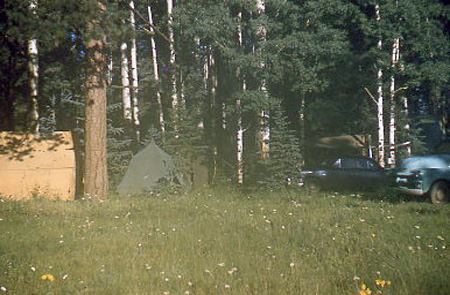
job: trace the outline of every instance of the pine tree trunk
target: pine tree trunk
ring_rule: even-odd
[[[259,121],[260,128],[258,138],[261,155],[264,160],[266,160],[269,158],[270,146],[269,147],[270,139],[270,130],[269,121],[270,117],[269,113],[266,109],[262,109],[259,114],[260,122]],[[259,89],[263,97],[262,99],[266,102],[268,101],[268,97],[267,82],[265,78],[261,79],[261,80]],[[267,31],[266,27],[262,25],[258,30],[257,36],[262,43],[266,43]],[[256,7],[259,15],[265,14],[265,0],[256,0]],[[262,54],[262,50],[260,49],[261,60],[260,65],[260,69],[264,70],[266,66]]]
[[[84,183],[84,189],[85,197],[100,199],[106,199],[108,192],[107,153],[107,124],[106,120],[107,116],[106,109],[107,104],[106,87],[106,59],[104,54],[105,38],[95,39],[91,37],[86,44],[86,49],[88,66],[88,70],[86,78],[86,111],[85,134],[85,160]],[[92,21],[88,23],[88,30],[91,34],[95,29],[94,26],[96,22]],[[99,1],[99,15],[103,14],[106,9]]]
[[[385,143],[384,134],[384,109],[383,86],[383,72],[380,64],[378,65],[377,84],[377,104],[378,134],[378,156],[379,164],[383,167],[385,167],[385,154],[384,141]],[[380,16],[380,7],[378,3],[375,8],[376,8],[376,19],[379,23],[381,19]],[[381,37],[379,37],[378,44],[378,50],[381,51],[382,49],[382,42]]]
[[[127,121],[127,125],[131,125],[132,119],[132,105],[130,89],[129,76],[129,69],[128,65],[129,63],[127,55],[127,45],[124,41],[120,47],[121,55],[121,71],[122,93],[123,118]]]
[[[135,36],[131,41],[130,55],[131,59],[132,88],[132,114],[133,126],[135,137],[135,142],[138,143],[140,142],[140,122],[139,115],[140,111],[138,94],[139,86],[138,70],[137,57],[137,49]],[[130,23],[134,32],[136,31],[136,28],[134,12],[134,1],[130,1],[130,7],[132,8],[130,11]]]
[[[37,41],[34,37],[28,40],[28,75],[29,73],[28,81],[30,93],[30,99],[28,113],[28,119],[29,131],[36,134],[39,133],[39,118],[38,95],[39,95],[38,88],[39,69],[38,60],[38,52]],[[36,11],[38,3],[38,0],[30,0],[29,9],[33,15],[36,15]]]
[[[178,138],[178,119],[179,103],[178,99],[176,78],[175,71],[176,62],[175,41],[173,26],[173,0],[167,0],[168,29],[169,35],[169,59],[170,69],[169,67],[171,86],[171,98],[172,110],[174,115],[173,122],[174,127],[175,137]]]
[[[161,88],[159,73],[158,58],[156,44],[154,38],[155,31],[153,26],[154,24],[151,7],[149,4],[148,9],[148,17],[150,25],[150,31],[153,33],[150,40],[151,42],[152,54],[153,74],[154,80],[157,85],[157,89],[156,96],[158,111],[158,116],[160,128],[161,133],[164,134],[166,129],[165,126],[165,122],[162,103]]]

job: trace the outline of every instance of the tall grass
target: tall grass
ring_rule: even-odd
[[[144,196],[124,197],[113,196],[104,202],[82,200],[65,203],[36,200],[25,202],[0,201],[0,283],[2,291],[12,294],[368,294],[449,294],[450,290],[449,270],[450,264],[450,206],[437,207],[427,203],[415,201],[401,202],[388,198],[328,193],[311,195],[296,191],[262,192],[243,193],[225,189],[216,189],[187,193],[165,193]],[[53,281],[43,275],[51,274]]]

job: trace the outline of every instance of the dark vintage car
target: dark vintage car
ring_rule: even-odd
[[[331,159],[323,162],[317,167],[313,169],[305,168],[302,169],[299,184],[311,190],[329,190],[372,191],[380,190],[388,186],[389,179],[377,162],[371,158],[359,157],[342,157]]]
[[[430,155],[411,157],[403,160],[399,168],[392,172],[396,189],[407,194],[428,197],[435,204],[449,203],[450,199],[450,154],[433,154],[435,155]]]

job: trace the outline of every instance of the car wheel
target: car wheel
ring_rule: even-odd
[[[430,193],[431,202],[434,204],[444,204],[449,202],[450,200],[450,186],[447,182],[443,181],[439,181],[435,183],[434,183],[431,188]]]

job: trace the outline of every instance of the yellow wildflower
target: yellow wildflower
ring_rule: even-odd
[[[391,281],[388,280],[386,283],[389,287],[391,285]]]
[[[373,294],[372,293],[372,290],[371,292],[370,288],[367,288],[366,290],[366,294],[369,295]]]
[[[45,281],[46,280],[51,281],[49,282],[54,282],[55,280],[54,276],[50,274],[46,274],[44,275],[43,276],[42,274],[41,279]]]
[[[372,238],[375,238],[376,236],[375,232],[374,234],[373,232],[371,235]]]
[[[366,290],[366,288],[367,288],[365,284],[362,284],[361,287],[362,290]]]
[[[366,294],[365,290],[360,290],[359,293],[359,295],[366,295]]]

